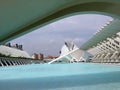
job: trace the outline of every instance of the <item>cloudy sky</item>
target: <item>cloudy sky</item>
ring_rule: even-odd
[[[78,15],[69,17],[55,22],[43,27],[36,30],[27,34],[12,41],[10,42],[13,44],[18,43],[23,45],[25,51],[26,50],[31,56],[34,53],[42,53],[46,55],[52,55],[54,56],[59,55],[59,52],[61,48],[65,41],[72,41],[79,47],[90,38],[91,38],[96,31],[107,22],[111,19],[113,19],[110,17],[101,15],[89,14],[85,14],[83,15]]]

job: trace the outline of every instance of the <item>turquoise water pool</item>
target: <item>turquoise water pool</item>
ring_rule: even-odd
[[[80,63],[78,64],[50,64],[24,65],[19,66],[1,67],[0,70],[0,90],[120,90],[120,66],[116,65],[95,64]]]

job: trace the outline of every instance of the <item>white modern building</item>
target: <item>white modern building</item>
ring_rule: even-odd
[[[25,51],[15,48],[9,47],[4,45],[0,45],[0,54],[7,56],[14,57],[18,57],[31,58],[29,54]]]

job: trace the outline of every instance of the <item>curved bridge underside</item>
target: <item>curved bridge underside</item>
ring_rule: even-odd
[[[120,1],[118,0],[0,0],[0,44],[3,44],[8,41],[25,34],[43,26],[50,23],[62,18],[77,14],[83,14],[92,13],[108,15],[114,17],[113,21],[112,21],[93,36],[89,41],[84,44],[81,48],[89,52],[93,55],[93,59],[92,57],[93,62],[113,62],[113,60],[117,62],[120,62],[120,32],[119,34],[120,26],[120,21],[118,20],[120,17]],[[5,66],[12,65],[23,65],[21,66],[0,68],[0,90],[56,90],[63,90],[68,89],[68,90],[72,89],[81,90],[79,89],[90,90],[96,90],[96,87],[98,90],[102,89],[103,90],[109,89],[107,90],[120,90],[120,78],[119,80],[120,74],[120,70],[119,66],[115,65],[111,65],[91,64],[84,63],[84,66],[82,63],[78,64],[55,64],[51,65],[45,64],[39,65],[28,65],[22,66],[27,63],[26,62],[26,60],[21,59],[19,60],[15,59],[13,62],[13,59],[9,61],[9,58],[0,58],[0,65],[2,66],[7,65]],[[31,60],[29,60],[27,62],[31,64]]]
[[[102,14],[111,16],[115,18],[119,18],[120,14],[119,9],[120,11],[120,1],[118,0],[80,0],[52,0],[48,2],[48,0],[38,0],[34,1],[30,0],[17,0],[3,1],[4,0],[0,1],[0,39],[0,44],[2,44],[8,41],[25,34],[43,26],[50,23],[62,18],[77,14],[84,14],[91,13]]]

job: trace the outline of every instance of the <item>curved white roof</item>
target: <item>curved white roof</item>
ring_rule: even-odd
[[[16,57],[20,57],[31,58],[27,52],[25,51],[20,50],[15,48],[8,47],[3,45],[0,45],[0,53],[7,56]]]

